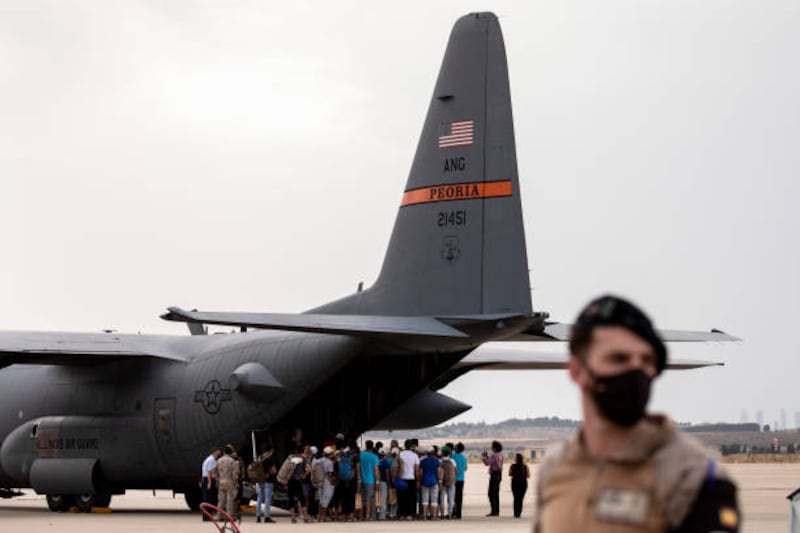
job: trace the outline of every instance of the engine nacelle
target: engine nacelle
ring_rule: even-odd
[[[34,460],[30,467],[30,484],[37,494],[95,494],[104,489],[104,482],[101,475],[97,459],[85,458],[43,458]]]
[[[396,409],[372,428],[376,430],[417,429],[437,425],[458,415],[472,407],[448,396],[428,389],[424,389]]]
[[[144,418],[130,417],[92,417],[73,416],[69,417],[43,417],[26,422],[9,434],[0,448],[0,463],[2,470],[22,486],[29,486],[41,494],[74,494],[93,493],[130,480],[132,471],[137,476],[152,476],[154,467],[152,459],[155,452]]]

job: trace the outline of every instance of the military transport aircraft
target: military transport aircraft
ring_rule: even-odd
[[[162,318],[188,323],[193,334],[181,336],[129,335],[105,333],[0,332],[0,388],[4,399],[0,418],[0,490],[8,497],[27,487],[46,495],[50,509],[58,511],[75,504],[84,509],[109,503],[111,496],[129,489],[170,489],[184,494],[190,507],[198,505],[198,469],[211,447],[231,441],[247,451],[253,430],[283,448],[290,432],[299,427],[308,441],[319,442],[341,432],[354,437],[372,428],[408,428],[435,425],[464,411],[468,406],[435,391],[472,369],[564,368],[564,357],[474,350],[488,341],[566,341],[570,326],[549,322],[547,313],[532,310],[505,50],[498,19],[489,12],[460,17],[452,31],[380,273],[373,286],[301,314],[202,312],[171,308]],[[705,341],[734,340],[723,332],[661,332],[667,341]],[[204,324],[236,326],[237,333],[204,336]],[[673,368],[699,366],[703,363],[672,363]]]

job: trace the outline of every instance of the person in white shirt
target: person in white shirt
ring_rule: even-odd
[[[323,457],[317,460],[322,463],[325,476],[319,495],[319,521],[324,522],[328,521],[328,516],[327,511],[333,496],[335,487],[334,484],[335,475],[333,461],[331,460],[334,450],[331,446],[326,446],[323,450]]]
[[[399,454],[398,459],[400,462],[400,487],[396,486],[398,501],[398,516],[407,520],[413,519],[416,514],[417,503],[416,497],[419,486],[420,476],[420,462],[419,457],[416,452],[413,440],[409,439],[405,441],[405,449]]]
[[[211,452],[205,459],[202,464],[201,471],[201,478],[200,485],[202,493],[202,502],[209,503],[216,506],[217,500],[217,492],[210,478],[209,471],[216,465],[216,461],[221,454],[221,448],[214,448]],[[202,515],[203,521],[208,521],[209,519],[204,515]]]

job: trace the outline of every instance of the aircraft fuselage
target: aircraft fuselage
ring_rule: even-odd
[[[196,484],[200,462],[211,448],[231,441],[239,445],[248,442],[251,430],[271,427],[355,358],[362,356],[365,342],[339,335],[261,332],[182,338],[178,345],[190,359],[186,363],[155,359],[113,361],[91,366],[43,366],[19,365],[0,370],[0,385],[6,407],[0,421],[2,471],[0,481],[5,486],[29,486],[32,462],[38,458],[97,458],[102,466],[102,480],[113,488],[160,487],[177,488]],[[314,433],[318,430],[299,419],[292,424]],[[358,387],[357,380],[346,379],[349,388]],[[274,378],[272,382],[258,381],[265,376]],[[338,420],[330,419],[331,428],[337,425]]]

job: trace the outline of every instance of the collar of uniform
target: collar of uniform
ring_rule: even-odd
[[[650,457],[654,451],[665,443],[675,432],[675,426],[665,415],[649,414],[645,418],[636,438],[627,446],[615,452],[607,459],[612,462],[625,463],[638,463]],[[597,460],[588,454],[586,450],[583,435],[583,428],[581,427],[569,444],[568,456],[574,460]]]

